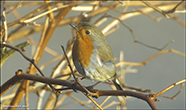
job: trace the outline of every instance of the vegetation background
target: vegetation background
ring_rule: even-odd
[[[52,77],[61,76],[59,75],[70,73],[69,67],[65,65],[61,68],[56,69],[62,58],[63,52],[61,48],[61,44],[67,49],[67,43],[73,38],[74,32],[68,24],[72,23],[76,23],[83,20],[97,23],[98,27],[103,31],[116,59],[116,65],[119,65],[119,61],[139,63],[160,52],[160,50],[154,49],[139,43],[135,42],[131,32],[120,22],[114,24],[110,24],[118,20],[112,18],[114,17],[118,18],[122,16],[126,16],[122,21],[130,27],[137,38],[137,40],[146,44],[160,49],[173,40],[175,41],[165,47],[162,51],[172,49],[180,52],[184,54],[185,52],[185,1],[178,6],[174,12],[168,13],[159,12],[146,4],[142,1],[87,1],[89,2],[81,1],[73,2],[69,1],[53,2],[44,1],[36,2],[37,1],[27,2],[23,0],[15,2],[9,1],[5,1],[5,7],[7,30],[7,38],[4,42],[13,46],[29,40],[30,45],[24,48],[25,50],[25,55],[30,58],[34,58],[37,52],[41,54],[41,55],[36,62],[46,77],[50,77],[55,70],[60,71]],[[117,74],[123,74],[121,78],[123,83],[124,83],[128,86],[138,88],[149,89],[156,94],[170,85],[185,78],[185,57],[179,54],[169,52],[153,58],[144,66],[136,66],[129,63],[117,67]],[[84,109],[96,107],[85,95],[78,91],[77,93],[72,90],[68,90],[68,95],[65,90],[59,97],[59,104],[55,108],[68,109]],[[22,69],[25,74],[27,70],[31,74],[40,73],[28,69],[30,62],[26,61],[17,51],[12,56],[7,59],[1,68],[1,85],[15,75],[15,73],[18,69]],[[46,89],[45,94],[43,93],[44,89],[28,93],[29,99],[26,104],[24,96],[18,105],[24,105],[29,104],[29,109],[37,108],[52,108],[56,98],[54,94],[50,90]],[[180,94],[174,100],[162,97],[157,98],[161,100],[155,103],[159,109],[185,109],[185,85],[184,85]],[[132,109],[150,109],[147,103],[139,99],[127,96],[125,108]],[[172,10],[180,1],[155,1],[157,2],[148,1],[155,7],[161,7],[162,10],[167,11]],[[7,91],[1,98],[2,105],[10,105],[13,98],[21,81]],[[117,108],[120,102],[116,96],[112,96],[101,106],[105,108],[113,109]],[[162,95],[173,96],[180,90],[180,84]],[[94,88],[101,90],[110,90],[112,89],[109,84],[101,83]],[[46,4],[50,4],[44,9],[40,10],[35,14],[24,19],[22,18],[42,6],[46,6]],[[80,84],[87,86],[94,84],[95,82],[85,79]],[[99,105],[108,97],[105,96],[94,99]],[[46,43],[43,43],[45,50],[38,50],[38,45],[41,41]],[[44,13],[56,8],[57,7],[62,7],[45,15]],[[44,31],[43,26],[47,22],[48,24],[47,31]],[[110,30],[106,30],[110,25],[114,31],[109,34]],[[73,80],[73,76],[68,79],[67,77],[59,77],[62,79]],[[105,14],[113,16],[111,17],[106,17],[100,20]],[[45,64],[54,59],[57,59],[48,65]],[[37,105],[40,99],[42,99],[41,105]],[[40,15],[42,16],[33,20],[31,19]],[[6,32],[2,29],[0,34],[4,37],[2,33]],[[57,17],[60,13],[64,18]],[[72,7],[74,8],[68,9],[64,6]],[[59,24],[51,21],[55,19]],[[57,27],[50,27],[52,23]],[[106,12],[103,7],[108,7]],[[77,9],[81,6],[85,6],[81,9]],[[35,86],[41,84],[35,82]],[[60,12],[67,10],[63,14]],[[135,15],[139,10],[139,14]],[[41,36],[45,33],[45,37]],[[53,101],[49,105],[49,101]],[[4,26],[3,21],[1,26]],[[146,12],[146,11],[151,10],[153,11]],[[126,14],[132,14],[129,16]],[[30,32],[26,32],[30,29]],[[41,89],[43,86],[39,86]],[[78,100],[82,100],[79,103]],[[33,84],[32,80],[30,83]]]

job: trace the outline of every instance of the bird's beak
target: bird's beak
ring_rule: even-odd
[[[68,24],[77,31],[79,32],[79,30],[77,26],[78,25],[72,24]]]

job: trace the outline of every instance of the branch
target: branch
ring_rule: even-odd
[[[185,0],[183,0],[176,5],[175,7],[170,10],[166,11],[162,10],[159,8],[153,5],[148,2],[141,0],[143,3],[149,7],[153,8],[154,10],[160,13],[166,17],[168,18],[170,17],[166,14],[173,13],[174,13],[179,5],[184,1]]]
[[[2,52],[1,56],[0,54],[1,59],[0,63],[1,61],[1,66],[0,67],[2,67],[2,66],[6,60],[16,52],[16,50],[15,49],[11,49],[7,51],[2,51]],[[15,46],[16,48],[20,48],[20,50],[29,45],[29,42],[25,42],[21,43]]]
[[[31,59],[24,54],[20,48],[11,46],[12,45],[4,44],[0,43],[0,46],[3,47],[8,47],[19,52],[24,58],[32,64],[34,65],[34,66],[43,77],[45,77],[45,76],[41,70],[39,68],[35,62],[34,59]],[[54,92],[57,93],[59,92],[57,91],[56,90],[50,83],[49,85]]]
[[[169,90],[176,86],[185,82],[186,82],[186,78],[184,78],[184,79],[177,82],[171,85],[160,92],[155,95],[155,97],[157,97]]]
[[[29,74],[23,73],[20,71],[19,72],[4,84],[0,87],[0,94],[4,93],[5,91],[5,87],[7,87],[10,82],[15,81],[19,82],[21,79],[30,80],[36,81],[48,84],[53,84],[57,85],[66,86],[69,88],[72,88],[72,86],[77,90],[82,92],[86,92],[81,86],[77,84],[75,86],[73,82],[66,80],[55,79],[51,78],[45,77]],[[152,109],[158,109],[154,102],[155,101],[158,99],[155,99],[153,95],[146,95],[144,94],[131,91],[123,91],[107,90],[100,90],[92,89],[91,87],[90,91],[95,93],[96,92],[99,97],[102,96],[131,96],[136,98],[141,99],[147,102]]]

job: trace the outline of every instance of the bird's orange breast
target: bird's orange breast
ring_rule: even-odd
[[[79,62],[83,67],[87,67],[90,63],[90,58],[93,53],[93,44],[92,40],[89,36],[85,35],[81,35],[78,33],[77,37],[74,43],[72,55],[73,56],[73,60],[75,60]]]

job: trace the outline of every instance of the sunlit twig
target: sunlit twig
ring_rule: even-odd
[[[159,96],[169,90],[176,86],[185,82],[186,82],[186,78],[184,79],[179,81],[171,85],[160,92],[155,95],[155,98]]]

